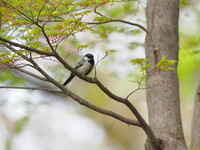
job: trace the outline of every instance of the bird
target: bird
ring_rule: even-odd
[[[84,56],[78,63],[74,68],[76,70],[80,73],[86,75],[87,75],[91,72],[94,67],[94,62],[95,64],[94,57],[92,54],[89,53],[85,55]],[[71,73],[67,80],[62,84],[65,86],[76,76],[74,73],[73,73]]]

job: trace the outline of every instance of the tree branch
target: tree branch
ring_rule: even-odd
[[[33,73],[23,69],[19,68],[12,67],[15,69],[16,69],[16,70],[28,75],[40,80],[45,81],[49,81],[47,79],[37,75]]]
[[[147,89],[145,88],[141,88],[142,81],[146,78],[145,77],[144,75],[140,81],[138,81],[138,87],[130,93],[127,95],[126,99],[128,99],[131,95],[137,91],[143,89]]]
[[[109,21],[95,22],[86,22],[84,23],[91,24],[104,24],[114,22],[119,22],[127,24],[138,27],[147,33],[148,33],[147,29],[143,26],[139,24],[130,22],[129,21],[125,21],[120,19],[110,19]],[[98,5],[94,8],[94,12],[98,15],[102,16],[103,17],[110,18],[105,16],[104,15],[97,11],[97,7],[98,8],[106,3],[103,3]]]
[[[54,51],[55,57],[69,70],[73,73],[75,74],[80,78],[90,83],[96,84],[105,94],[114,100],[124,104],[128,107],[135,116],[139,122],[141,126],[144,130],[144,131],[150,140],[154,142],[156,141],[156,138],[152,130],[141,115],[133,105],[128,99],[120,97],[114,94],[109,90],[96,78],[90,78],[86,76],[81,74],[75,70],[67,63],[62,59],[58,53]]]
[[[140,123],[137,121],[129,119],[118,114],[114,112],[100,108],[92,104],[85,100],[68,90],[61,84],[56,81],[47,74],[35,61],[28,57],[20,53],[18,55],[20,56],[31,63],[37,71],[39,71],[46,79],[46,80],[50,82],[56,86],[60,89],[61,89],[63,93],[67,95],[82,105],[83,105],[93,110],[98,112],[112,117],[116,119],[126,123],[129,124],[133,125],[138,126],[140,127]],[[14,49],[15,48],[10,47],[10,50],[14,52],[18,51]],[[36,90],[38,89],[32,88],[28,88],[31,90]],[[44,89],[40,88],[40,90],[46,90],[47,92],[47,89]],[[17,87],[20,89],[22,89],[22,87]],[[24,87],[23,89],[29,89],[25,87]]]
[[[26,87],[12,86],[0,86],[0,89],[18,89],[31,90],[38,90],[50,92],[55,93],[59,93],[64,94],[63,91],[60,91],[52,89],[45,88],[31,87]]]
[[[75,74],[80,78],[90,83],[96,84],[104,93],[114,100],[124,104],[128,107],[135,116],[139,122],[141,127],[143,128],[149,139],[153,142],[157,141],[156,140],[156,138],[152,130],[146,122],[141,115],[133,105],[133,104],[126,99],[118,96],[114,94],[109,90],[96,78],[90,78],[78,72],[62,59],[59,54],[55,51],[52,51],[51,56],[53,56],[59,60],[65,67]],[[36,62],[30,58],[26,56],[21,53],[18,53],[19,57],[20,56],[31,63],[35,68],[37,70],[50,82],[56,86],[64,92],[64,93],[78,102],[82,105],[83,105],[98,112],[105,114],[105,112],[102,112],[102,109],[96,109],[99,108],[95,106],[84,100],[68,90],[59,83],[49,76],[44,70],[40,68]],[[9,45],[10,44],[14,43],[16,46],[16,43],[12,42],[9,41]],[[17,52],[18,51],[13,49],[13,52]],[[21,45],[20,43],[20,47],[22,47],[25,45]],[[33,51],[31,47],[30,49]],[[34,52],[36,52],[35,50],[34,48]],[[116,117],[117,116],[113,117],[116,118]]]
[[[118,22],[123,23],[134,26],[138,27],[147,33],[148,33],[147,29],[143,26],[139,24],[127,21],[119,19],[110,19],[109,21],[95,22],[83,22],[89,24],[90,24],[94,25],[92,24],[98,24],[96,25],[100,24],[104,24],[114,22]]]
[[[6,39],[2,37],[0,37],[0,41],[2,41],[9,44],[23,49],[33,52],[43,55],[49,56],[53,56],[53,53],[51,52],[42,51],[34,48],[29,47],[25,45],[20,44]]]

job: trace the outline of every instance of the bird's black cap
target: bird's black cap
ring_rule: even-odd
[[[95,57],[91,54],[89,53],[84,56],[85,57],[91,58]]]

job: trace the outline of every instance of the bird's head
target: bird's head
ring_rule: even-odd
[[[89,53],[85,55],[83,59],[86,61],[88,61],[94,59],[94,56],[91,54]]]

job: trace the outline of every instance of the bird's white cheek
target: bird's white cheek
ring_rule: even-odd
[[[87,57],[84,57],[85,62],[86,61],[87,61],[91,60]]]

